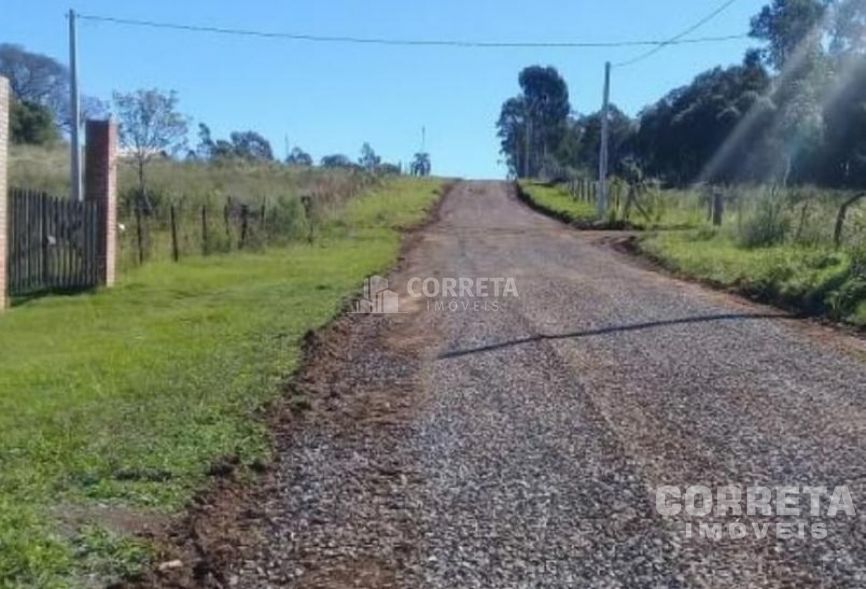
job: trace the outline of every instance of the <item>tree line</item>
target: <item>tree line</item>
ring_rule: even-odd
[[[631,118],[614,105],[609,110],[611,172],[625,177],[652,176],[674,186],[703,181],[717,183],[764,182],[849,187],[866,185],[866,0],[774,0],[750,20],[750,36],[762,45],[747,51],[740,65],[703,71],[689,84],[675,89]],[[591,175],[597,173],[602,114],[572,114],[567,84],[553,67],[530,66],[519,73],[520,94],[504,102],[497,125],[502,154],[512,176]]]

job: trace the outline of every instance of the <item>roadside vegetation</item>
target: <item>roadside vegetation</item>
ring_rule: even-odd
[[[703,218],[680,231],[657,231],[644,236],[636,242],[640,250],[675,272],[808,314],[829,316],[833,319],[866,327],[866,207],[861,204],[846,210],[844,222],[839,226],[840,209],[858,193],[810,188],[775,190],[768,188],[743,189],[727,192],[725,200],[726,212],[722,225],[714,226],[709,220],[707,199],[702,197],[700,191],[675,193],[671,198],[679,203],[692,202],[696,217],[703,211]]]
[[[83,96],[84,117],[105,118],[110,110],[118,120],[122,150],[118,165],[119,283],[115,288],[68,296],[44,296],[15,300],[0,325],[0,587],[42,588],[99,586],[140,569],[151,558],[151,547],[134,533],[180,510],[215,471],[247,468],[268,459],[269,441],[262,411],[276,398],[295,367],[303,334],[328,322],[370,274],[384,271],[395,262],[402,230],[421,221],[441,190],[441,182],[431,178],[431,155],[420,151],[406,168],[382,160],[369,143],[362,144],[358,158],[328,153],[317,160],[296,145],[281,162],[262,133],[243,129],[218,138],[201,122],[190,146],[191,118],[182,112],[176,92],[144,89],[113,93],[111,102]],[[70,191],[67,133],[70,127],[68,68],[54,59],[0,42],[0,75],[9,78],[12,92],[9,185],[65,197]]]
[[[172,207],[176,216],[179,257],[185,257],[229,252],[240,248],[254,249],[308,238],[318,225],[341,209],[346,201],[396,175],[373,173],[352,165],[334,168],[288,165],[270,161],[252,161],[239,157],[208,161],[178,161],[165,158],[147,162],[147,205],[142,205],[135,161],[123,159],[119,166],[119,265],[122,272],[148,262],[172,259],[170,220]],[[10,185],[26,187],[59,195],[68,193],[68,147],[13,145],[10,154]],[[241,244],[242,223],[241,212],[245,207],[249,213],[248,229]],[[308,208],[304,206],[304,197],[309,197]]]
[[[387,269],[395,260],[402,230],[419,222],[436,200],[441,182],[431,179],[394,178],[329,208],[312,240],[298,239],[252,252],[182,258],[179,263],[160,260],[123,272],[118,287],[73,297],[49,296],[22,304],[3,316],[0,336],[0,460],[0,585],[14,587],[62,587],[94,584],[135,571],[150,559],[150,547],[130,532],[182,508],[207,479],[210,467],[222,459],[240,470],[268,458],[269,442],[261,411],[278,396],[297,363],[302,335],[328,322],[367,275]]]
[[[523,199],[527,201],[533,207],[565,222],[580,226],[592,224],[597,218],[597,213],[595,205],[587,200],[575,198],[564,185],[552,184],[530,181],[520,181],[519,188]]]
[[[747,51],[740,64],[709,69],[631,117],[612,104],[609,113],[610,196],[604,218],[596,218],[594,196],[584,190],[598,175],[603,113],[573,113],[565,80],[553,67],[529,66],[518,74],[519,93],[504,101],[497,124],[503,157],[513,178],[519,178],[525,195],[535,207],[579,226],[650,230],[637,240],[637,248],[678,273],[797,310],[866,326],[866,77],[866,46],[863,35],[866,4],[858,0],[772,0],[751,19],[749,31],[757,46]]]
[[[611,204],[607,218],[598,222],[595,201],[574,194],[573,185],[520,180],[520,190],[532,206],[556,218],[582,228],[630,227],[646,230],[633,241],[638,250],[673,272],[806,314],[819,315],[866,328],[866,203],[859,201],[845,210],[844,223],[839,224],[841,207],[860,193],[852,191],[801,187],[785,190],[768,187],[727,187],[720,194],[723,210],[720,226],[712,221],[712,202],[716,188],[662,190],[656,186],[640,190],[640,210],[626,214],[624,193],[628,184],[620,179],[611,184]]]
[[[711,231],[661,233],[639,242],[639,248],[667,267],[686,276],[700,279],[717,286],[732,289],[763,301],[775,303],[794,310],[817,315],[824,315],[866,328],[866,275],[864,271],[865,252],[835,251],[831,248],[793,244],[748,248],[739,245],[729,233]]]

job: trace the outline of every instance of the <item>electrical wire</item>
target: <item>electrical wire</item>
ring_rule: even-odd
[[[423,46],[469,48],[610,48],[620,47],[652,46],[654,52],[669,45],[692,44],[728,41],[748,37],[744,35],[732,35],[692,38],[683,38],[697,26],[675,38],[662,41],[644,40],[597,42],[569,41],[559,42],[537,42],[525,41],[511,42],[464,40],[408,39],[346,36],[333,36],[277,32],[172,23],[94,15],[76,14],[77,18],[88,21],[140,27],[164,29],[192,32],[312,42],[394,46]],[[730,0],[729,4],[736,0]]]
[[[696,23],[668,40],[659,44],[655,47],[637,57],[612,65],[618,68],[630,66],[646,59],[657,53],[666,47],[672,45],[681,44],[684,37],[685,37],[712,20],[727,9],[738,0],[727,0],[727,1]],[[742,35],[738,38],[745,38],[749,35]]]

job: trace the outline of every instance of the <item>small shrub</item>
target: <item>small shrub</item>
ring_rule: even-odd
[[[307,222],[303,207],[298,197],[283,195],[277,199],[276,204],[270,211],[267,224],[269,237],[277,241],[283,240],[287,241],[299,238],[306,234]]]
[[[709,241],[715,238],[719,234],[718,228],[710,226],[701,226],[694,234],[694,241]]]
[[[865,279],[866,279],[866,240],[853,247],[850,254],[851,256],[851,267],[852,275]]]
[[[790,220],[785,216],[782,203],[771,196],[762,199],[754,215],[744,221],[739,231],[739,242],[743,247],[752,248],[767,247],[780,244],[784,242],[790,230]]]
[[[866,301],[866,276],[856,276],[846,282],[837,290],[828,295],[827,302],[831,315],[834,319],[843,320],[855,312],[859,305]]]

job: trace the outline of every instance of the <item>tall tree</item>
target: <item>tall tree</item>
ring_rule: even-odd
[[[575,125],[570,129],[578,134],[576,160],[569,162],[572,166],[583,170],[590,175],[595,175],[598,169],[601,139],[602,112],[596,113],[578,118]],[[610,170],[615,173],[623,160],[631,154],[635,128],[635,122],[612,103],[609,108],[609,156]]]
[[[709,70],[698,75],[689,85],[673,90],[658,102],[641,112],[636,140],[636,152],[645,171],[676,183],[687,183],[697,180],[748,114],[759,107],[759,101],[769,87],[770,78],[755,52],[749,52],[742,65]],[[758,133],[766,129],[766,118],[753,116],[752,127],[745,135],[748,141],[736,149],[736,157],[726,158],[709,171],[711,177],[703,179],[718,181],[729,181],[749,175],[746,165],[750,159],[742,155],[750,150]]]
[[[521,175],[528,166],[528,151],[526,143],[527,123],[527,109],[524,103],[524,98],[521,96],[510,98],[503,103],[497,125],[499,137],[501,141],[500,151],[504,156],[510,174],[515,177]]]
[[[777,155],[771,169],[776,179],[802,181],[814,174],[814,170],[810,169],[822,147],[824,124],[822,108],[822,96],[833,72],[826,54],[824,43],[834,13],[827,12],[836,9],[834,0],[774,0],[752,19],[750,35],[767,43],[763,52],[766,62],[779,73],[770,96],[777,108],[776,120],[770,130],[769,142]]]
[[[352,162],[348,156],[341,154],[330,154],[332,155],[327,155],[321,158],[320,165],[324,168],[350,168],[353,166]]]
[[[63,95],[68,88],[68,81],[69,73],[66,67],[55,60],[47,56],[27,51],[21,46],[9,44],[0,44],[0,74],[9,80],[11,91],[18,99],[43,105],[47,105],[56,100],[58,95]]]
[[[37,103],[13,100],[11,104],[9,125],[12,143],[44,145],[54,143],[59,138],[52,114],[48,108]]]
[[[359,159],[359,165],[372,173],[377,168],[381,162],[381,159],[372,148],[369,143],[365,142],[362,146],[361,151],[361,155]]]
[[[178,99],[177,94],[173,91],[166,93],[156,89],[144,89],[129,93],[114,92],[115,109],[120,123],[121,142],[130,152],[137,165],[139,197],[146,206],[150,204],[146,194],[146,166],[155,157],[165,153],[174,153],[184,147],[188,127],[187,118],[177,111]]]
[[[243,132],[231,132],[230,138],[235,156],[253,162],[265,162],[273,160],[273,152],[269,141],[260,134],[254,131],[245,131]]]
[[[831,0],[774,0],[771,4],[764,7],[759,14],[752,19],[750,36],[766,41],[768,45],[764,52],[767,62],[777,70],[782,70],[797,53],[804,54],[820,51],[820,45],[824,30],[820,25]]]
[[[413,161],[410,167],[412,175],[424,177],[429,176],[433,170],[429,153],[425,152],[419,152],[414,155]]]
[[[565,133],[567,118],[571,110],[567,85],[557,70],[553,67],[531,66],[520,71],[518,81],[522,91],[521,95],[507,100],[503,105],[497,125],[501,144],[501,150],[509,165],[511,172],[517,175],[537,175],[546,157],[557,148]]]
[[[198,135],[199,141],[196,148],[197,156],[202,159],[206,160],[210,160],[214,157],[215,145],[210,128],[204,123],[198,123]]]
[[[311,155],[296,145],[286,158],[286,163],[291,166],[308,167],[313,166],[313,159]]]
[[[50,110],[58,127],[67,130],[71,128],[70,101],[70,75],[67,67],[54,59],[41,54],[30,52],[18,45],[0,44],[0,75],[9,79],[12,93],[18,100],[44,107]],[[82,120],[86,118],[97,118],[104,115],[108,107],[101,100],[88,96],[83,96],[81,102],[81,112]]]

